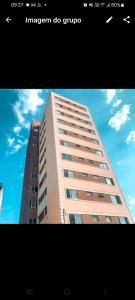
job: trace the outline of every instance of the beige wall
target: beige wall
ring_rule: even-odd
[[[53,107],[55,122],[54,120],[55,133],[56,149],[58,165],[59,189],[60,200],[61,204],[61,208],[67,213],[73,213],[96,214],[100,215],[121,216],[128,217],[129,221],[133,224],[133,220],[128,209],[124,198],[119,186],[105,150],[102,143],[101,139],[94,122],[89,112],[90,122],[91,120],[94,126],[90,127],[86,124],[81,124],[84,127],[93,129],[96,131],[96,135],[91,134],[75,128],[65,125],[57,123],[56,118],[68,120],[63,116],[55,114],[56,109],[67,113],[63,108],[56,107],[54,97],[57,94],[53,93],[52,95]],[[89,191],[94,192],[107,193],[111,195],[119,195],[123,204],[121,205],[110,203],[101,203],[98,201],[93,203],[93,202],[83,200],[83,201],[66,199],[65,192],[66,188],[70,188]],[[114,180],[115,186],[111,186],[100,183],[90,182],[77,179],[72,179],[64,178],[63,173],[64,168],[66,169],[79,171],[82,172],[86,172],[94,174],[112,178]],[[63,160],[62,161],[60,153],[65,153],[99,161],[107,163],[109,168],[108,170],[104,170],[96,167],[89,166],[74,162]],[[105,156],[101,157],[91,153],[87,153],[83,151],[65,147],[59,144],[59,140],[60,138],[64,140],[76,143],[93,148],[101,150]],[[80,142],[78,138],[71,137],[57,132],[57,128],[62,128],[80,134],[100,140],[100,145],[93,144],[87,141],[80,140]],[[72,100],[59,96],[64,99],[80,105],[79,103],[71,101]],[[73,124],[80,124],[79,121],[73,120]],[[77,114],[70,112],[68,113],[77,117]],[[71,107],[70,105],[62,103],[68,107]],[[86,117],[80,117],[82,118],[89,121]],[[73,109],[80,111],[79,109],[72,107]],[[63,218],[61,222],[64,222]]]
[[[52,107],[52,102],[50,98],[50,100],[47,107],[46,114],[46,126],[45,124],[46,130],[46,135],[45,133],[46,139],[46,144],[45,142],[46,152],[45,157],[47,161],[46,167],[44,169],[42,173],[39,177],[39,182],[40,182],[45,172],[47,171],[47,177],[42,187],[39,191],[39,193],[38,200],[45,188],[46,186],[47,188],[47,194],[44,200],[38,207],[38,217],[42,211],[45,207],[47,204],[48,213],[44,220],[43,219],[43,223],[60,223],[60,210],[58,188],[58,180],[57,167],[56,154],[54,130],[53,122]],[[40,158],[41,158],[44,148],[40,154]],[[43,160],[39,169],[40,169],[44,159]]]
[[[39,177],[39,183],[47,170],[47,177],[42,187],[39,191],[38,200],[47,185],[48,192],[44,200],[38,208],[38,217],[47,204],[48,212],[42,223],[68,223],[68,214],[70,213],[75,214],[94,215],[99,215],[103,216],[107,215],[116,217],[121,216],[127,217],[130,223],[133,223],[133,221],[122,193],[108,158],[95,124],[86,106],[51,92],[51,96],[46,111],[46,145],[47,151],[45,155],[47,162],[43,172]],[[104,203],[99,201],[77,200],[79,199],[74,200],[66,199],[66,195],[65,192],[66,188],[102,193],[106,193],[110,195],[119,195],[123,204]],[[71,179],[63,177],[63,169],[67,169],[82,172],[87,172],[93,174],[111,178],[114,180],[115,186],[111,186],[101,183],[97,183],[85,180],[77,179]],[[95,135],[93,135],[80,129],[73,128],[67,125],[59,124],[56,118],[68,121],[67,117],[62,116],[55,113],[56,110],[59,110],[82,119],[93,122],[93,127],[75,120],[69,119],[69,122],[97,131]],[[67,161],[61,159],[61,153],[65,153],[98,161],[103,162],[108,164],[109,169],[105,170],[100,168],[82,164],[77,162]],[[86,108],[89,115],[90,120],[84,116],[81,116],[62,108],[56,107],[56,102],[81,112],[86,113],[77,107],[72,107],[68,104],[63,103],[60,101],[55,101],[55,95],[61,98]],[[93,153],[87,153],[81,150],[65,147],[60,144],[60,139],[90,147],[102,151],[104,156],[101,157]],[[58,128],[61,128],[99,140],[99,146],[88,141],[80,140],[77,138],[62,134],[58,132]],[[39,161],[44,150],[43,148]],[[43,160],[40,166],[40,169],[44,160]]]

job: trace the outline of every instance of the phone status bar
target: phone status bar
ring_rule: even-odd
[[[81,2],[72,4],[68,2],[61,3],[58,1],[54,3],[54,4],[50,2],[51,3],[43,2],[34,2],[29,1],[27,2],[10,2],[8,5],[8,7],[13,8],[48,8],[59,7],[64,8],[62,7],[68,6],[72,8],[73,6],[77,8],[83,8],[87,9],[96,8],[126,8],[128,7],[127,3],[121,2],[85,2]]]

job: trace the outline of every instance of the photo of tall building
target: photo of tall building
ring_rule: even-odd
[[[95,123],[87,106],[62,96],[52,91],[43,118],[40,122],[32,121],[26,157],[20,216],[20,223],[23,224],[115,224],[124,224],[133,223],[133,220],[117,180],[113,171],[108,157],[97,129]]]

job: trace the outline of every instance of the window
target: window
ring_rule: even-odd
[[[38,147],[38,144],[36,142],[34,145],[33,143],[33,147]]]
[[[111,223],[112,222],[112,218],[109,216],[105,216],[105,219],[107,223]]]
[[[45,189],[45,197],[47,194],[47,186]]]
[[[38,163],[33,162],[32,165],[34,167],[38,167]]]
[[[32,200],[31,202],[30,200],[30,208],[37,208],[37,201],[36,200]]]
[[[64,129],[60,128],[58,128],[58,132],[60,133],[64,133]]]
[[[92,220],[95,222],[99,222],[99,217],[96,215],[92,215]]]
[[[47,213],[47,205],[45,208],[45,216]]]
[[[36,156],[38,156],[38,152],[36,151],[32,151],[31,153]]]
[[[89,163],[94,163],[94,161],[92,160],[88,160]]]
[[[86,195],[89,196],[93,196],[93,193],[88,191],[86,191]]]
[[[68,154],[63,154],[62,152],[62,159],[69,160],[71,161],[72,160],[72,156]]]
[[[31,176],[33,179],[37,179],[38,177],[38,175],[36,174],[31,174]]]
[[[74,178],[75,176],[75,172],[74,171],[64,170],[64,175],[65,177]]]
[[[33,129],[34,132],[38,132],[39,130],[36,128]]]
[[[88,174],[86,173],[82,173],[83,176],[88,177]]]
[[[108,168],[106,163],[99,163],[99,167],[103,169],[107,169]]]
[[[30,191],[33,192],[38,192],[38,187],[36,186],[32,186]]]
[[[76,190],[72,189],[66,189],[66,194],[67,198],[73,199],[74,198],[80,198],[78,196],[78,192]]]
[[[44,151],[43,153],[40,160],[40,165],[44,157]]]
[[[80,157],[77,158],[80,160],[84,160],[84,158]]]
[[[102,198],[106,196],[103,194],[98,194],[98,197]]]
[[[103,155],[102,151],[96,150],[96,154],[100,156],[104,156]]]
[[[46,164],[46,158],[40,170],[40,174],[41,174]]]
[[[47,172],[46,172],[43,177],[39,185],[39,190],[41,188],[47,176]]]
[[[39,206],[41,204],[43,200],[47,193],[47,186],[44,191],[40,197],[39,200]]]
[[[82,147],[78,144],[76,144],[76,147],[78,148]]]
[[[63,124],[65,124],[65,121],[60,119],[57,119],[58,123]]]
[[[106,184],[110,185],[114,185],[114,183],[113,179],[109,178],[105,178]]]
[[[99,144],[98,140],[92,139],[91,138],[91,142],[95,144]]]
[[[56,104],[57,107],[61,107],[61,105],[57,103]]]
[[[85,147],[86,150],[89,150],[89,147]]]
[[[119,196],[111,195],[111,197],[112,203],[117,204],[121,204],[120,197]]]
[[[28,220],[30,221],[27,223],[32,224],[36,224],[36,219],[33,218],[32,220],[32,218]]]
[[[38,218],[39,222],[40,224],[41,222],[46,215],[47,213],[47,206],[46,206],[41,213]]]
[[[90,129],[88,130],[91,134],[95,134],[95,131]]]
[[[98,179],[100,177],[96,175],[93,175],[94,180],[95,179]]]
[[[64,102],[64,100],[60,98],[56,97],[55,98],[56,100]]]
[[[60,115],[64,115],[64,113],[60,112],[62,111],[56,110],[56,114]]]
[[[128,224],[129,222],[127,218],[125,217],[119,217],[119,220],[120,224]]]
[[[70,143],[66,141],[61,141],[61,144],[65,146],[69,146]]]
[[[70,214],[69,216],[70,224],[83,224],[83,220],[82,215],[78,214]]]

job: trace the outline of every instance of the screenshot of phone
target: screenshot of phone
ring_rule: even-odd
[[[135,175],[134,171],[135,155],[135,88],[134,69],[135,65],[134,54],[135,9],[128,1],[64,1],[29,0],[24,2],[3,1],[0,5],[0,117],[1,124],[0,131],[0,224],[17,224],[21,231],[22,223],[28,227],[22,227],[29,233],[30,225],[66,225],[70,224],[87,225],[79,227],[80,233],[82,228],[87,228],[90,251],[93,247],[91,236],[92,225],[115,224],[114,229],[122,224],[135,224],[135,194],[134,189]],[[35,247],[29,252],[23,236],[23,244],[27,258],[24,265],[18,253],[14,261],[9,254],[8,274],[3,272],[1,292],[2,299],[9,297],[20,298],[53,299],[51,298],[78,299],[115,298],[127,295],[131,296],[132,288],[128,289],[126,281],[120,284],[118,273],[125,274],[124,265],[112,266],[108,248],[102,254],[103,241],[99,243],[96,260],[93,259],[95,253],[86,259],[87,253],[77,259],[80,246],[76,245],[76,236],[73,225],[74,244],[67,233],[67,226],[62,227],[64,234],[62,240],[63,246],[57,255],[57,241],[53,246],[53,253],[48,253],[48,246],[45,235],[47,226],[32,226],[32,231],[40,229],[43,235],[36,241],[30,237],[31,243],[35,241],[41,251],[37,258]],[[12,275],[15,263],[22,267]],[[108,255],[104,261],[103,255],[106,251]],[[116,246],[114,256],[119,251]],[[113,279],[112,269],[116,275]],[[8,280],[8,288],[4,286]],[[112,230],[109,226],[108,233]],[[65,254],[66,247],[69,251]],[[49,261],[50,267],[46,267]],[[45,270],[45,276],[41,275]]]

